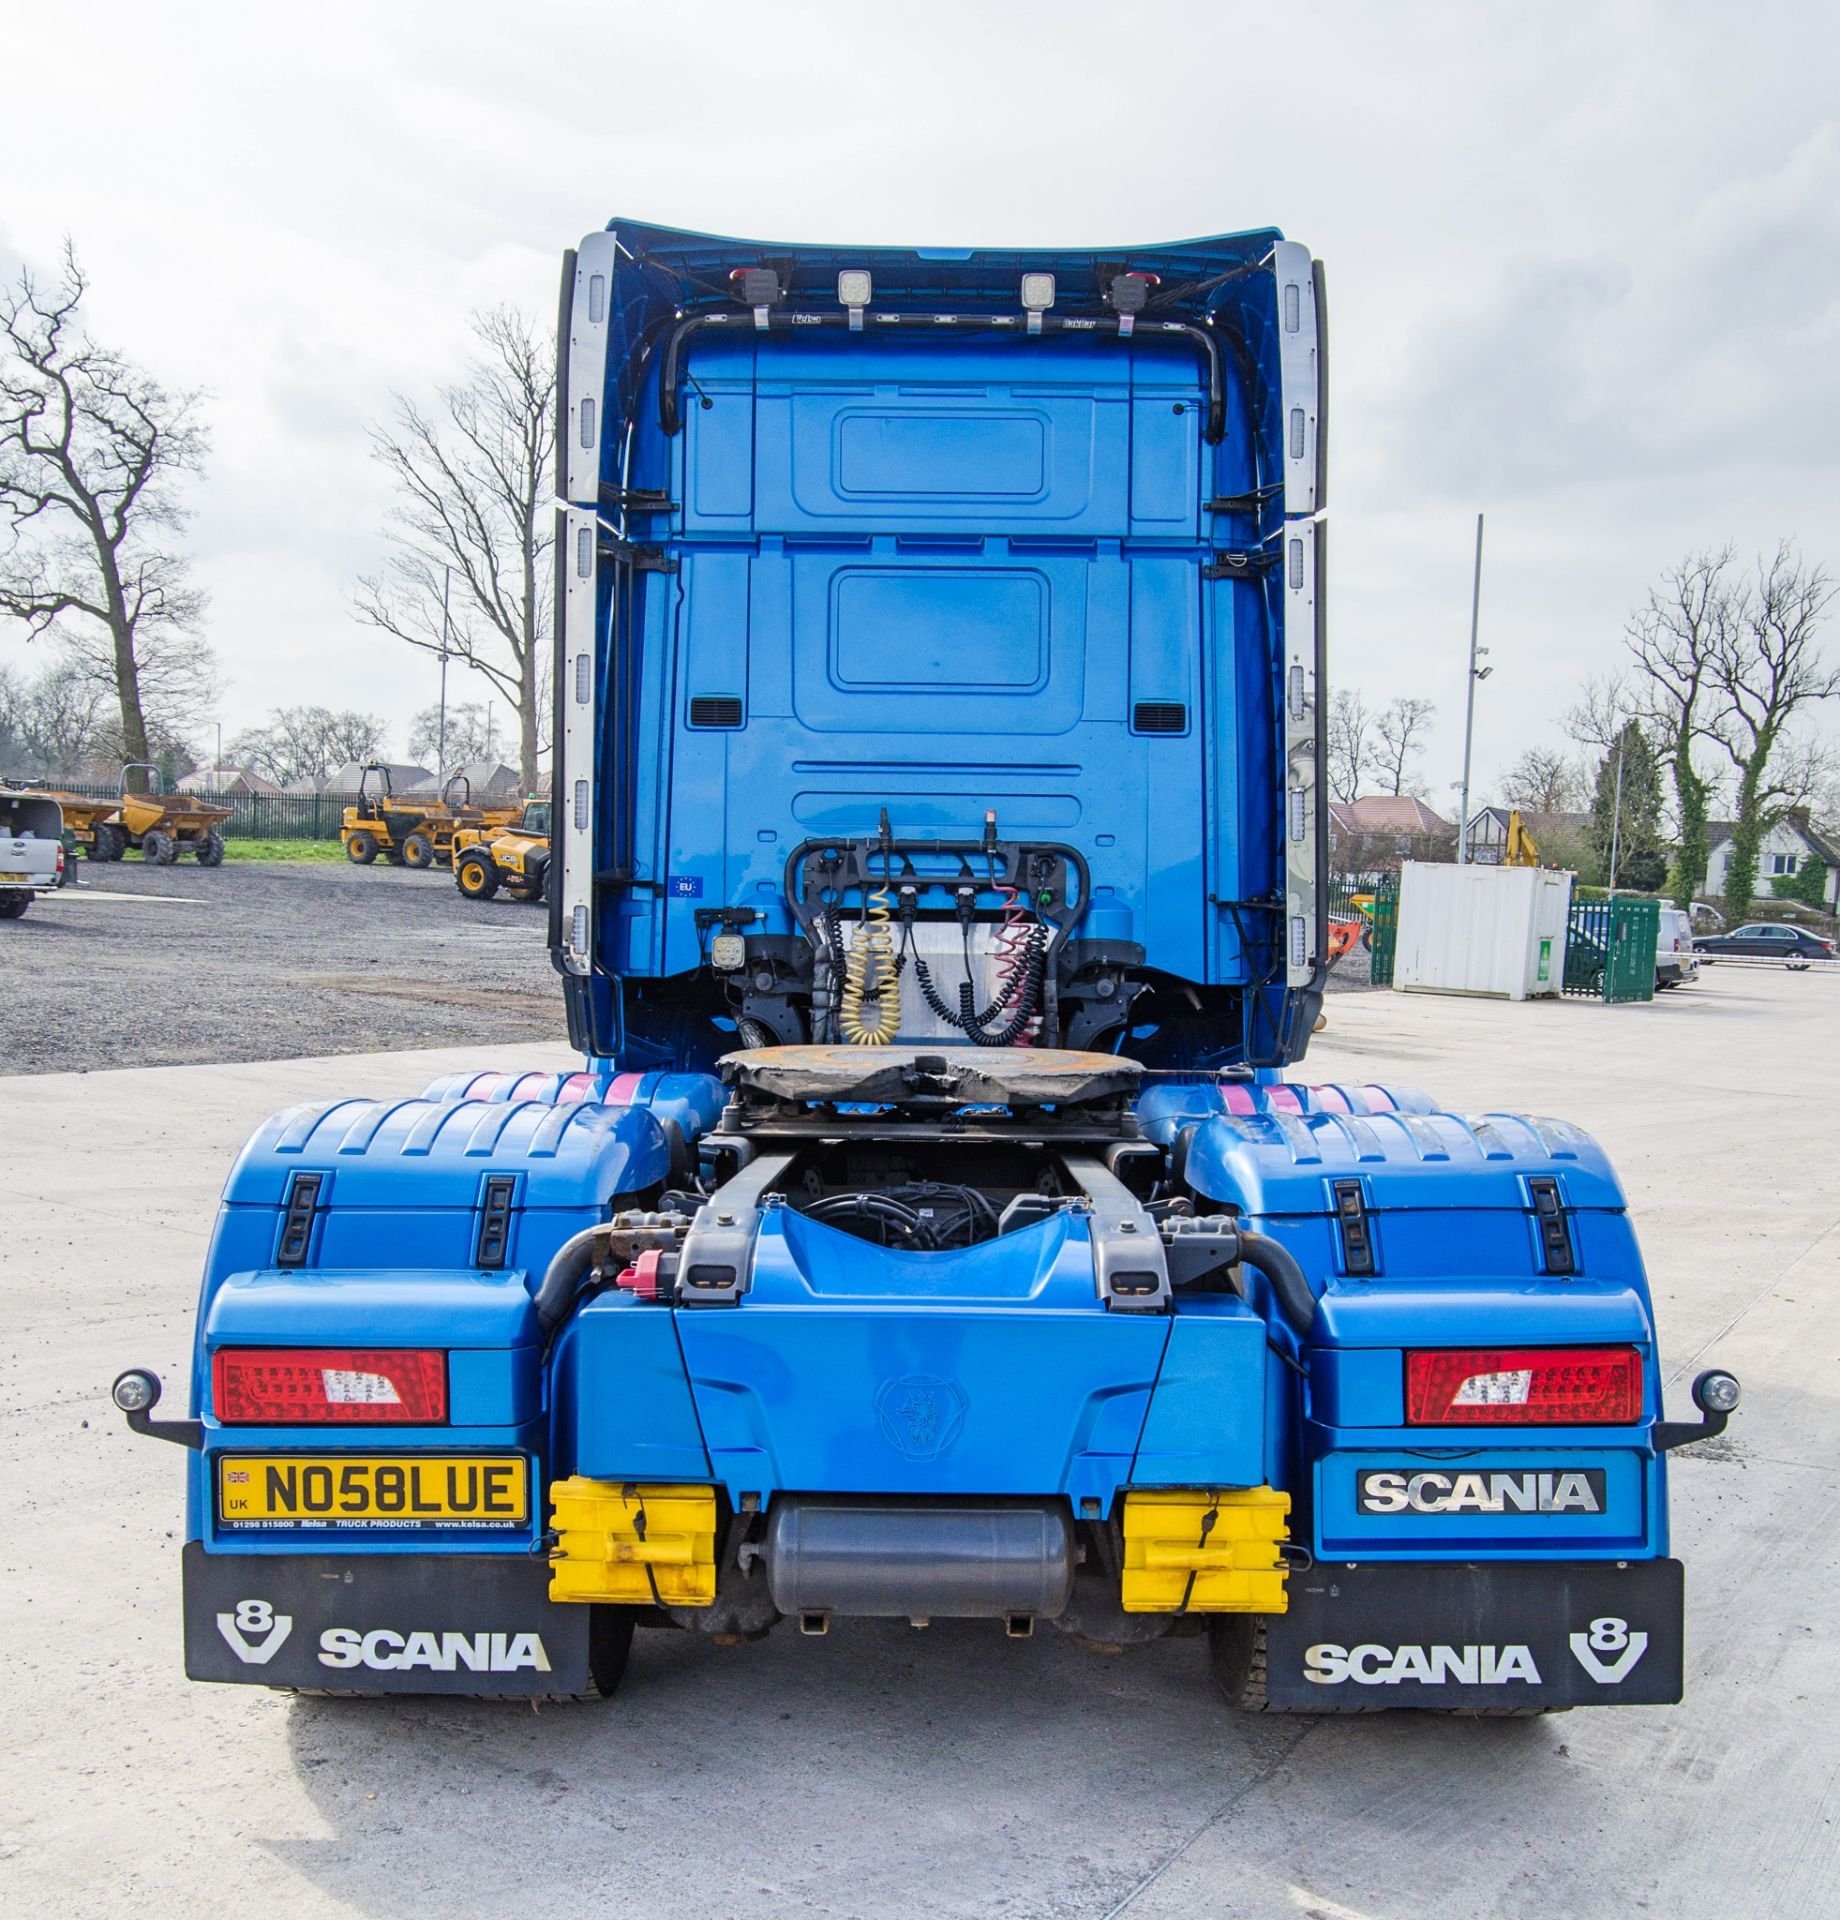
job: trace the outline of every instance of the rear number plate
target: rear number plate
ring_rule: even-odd
[[[528,1461],[521,1455],[438,1456],[269,1455],[219,1455],[217,1484],[219,1525],[237,1530],[419,1529],[512,1530],[527,1524],[529,1509]]]

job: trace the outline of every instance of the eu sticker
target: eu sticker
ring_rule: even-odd
[[[689,875],[670,875],[667,880],[667,892],[670,898],[685,899],[699,899],[703,897],[703,881],[701,876]]]

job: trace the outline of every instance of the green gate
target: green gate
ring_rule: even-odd
[[[1609,1005],[1653,1000],[1660,905],[1656,900],[1620,897],[1573,900],[1569,913],[1562,989],[1569,995],[1599,999]]]
[[[1375,888],[1370,923],[1362,938],[1369,949],[1369,974],[1371,985],[1378,987],[1392,987],[1394,978],[1398,923],[1398,886],[1395,878]]]

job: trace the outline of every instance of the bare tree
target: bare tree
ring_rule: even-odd
[[[74,779],[111,773],[120,761],[113,748],[109,690],[64,648],[57,649],[31,677],[14,669],[0,669],[0,766],[10,773],[35,778]]]
[[[54,635],[68,642],[72,658],[111,688],[118,713],[114,742],[124,760],[154,759],[162,737],[193,718],[213,679],[210,655],[196,636],[205,596],[189,580],[189,562],[170,539],[186,524],[177,482],[200,471],[208,443],[195,392],[173,394],[116,351],[97,345],[81,328],[79,314],[88,283],[67,243],[59,282],[44,288],[28,268],[0,298],[0,506],[10,537],[0,557],[0,613],[24,624],[31,639]]]
[[[1359,690],[1339,689],[1332,695],[1327,721],[1328,773],[1331,797],[1338,802],[1350,802],[1360,796],[1375,753],[1374,722]]]
[[[1792,542],[1783,541],[1770,559],[1758,559],[1755,580],[1731,592],[1731,617],[1720,625],[1705,674],[1717,706],[1713,725],[1737,776],[1732,851],[1726,868],[1725,903],[1728,917],[1743,917],[1755,895],[1758,855],[1763,839],[1789,809],[1807,804],[1822,779],[1823,755],[1796,749],[1787,732],[1797,715],[1815,702],[1840,695],[1840,667],[1825,666],[1814,645],[1823,615],[1840,588],[1821,566],[1806,564]]]
[[[1435,703],[1424,699],[1397,697],[1380,712],[1374,723],[1379,742],[1374,755],[1376,769],[1384,790],[1394,796],[1410,792],[1417,787],[1416,764],[1424,751],[1424,740],[1436,715]]]
[[[1737,614],[1729,571],[1733,555],[1730,546],[1689,556],[1668,570],[1626,627],[1626,643],[1636,666],[1637,686],[1628,692],[1673,786],[1679,845],[1674,871],[1676,905],[1687,907],[1707,874],[1710,852],[1708,823],[1713,784],[1695,760],[1695,748],[1703,748],[1710,734],[1711,665]]]
[[[230,742],[230,758],[282,786],[301,779],[322,780],[336,768],[351,762],[366,762],[383,756],[388,728],[382,718],[353,710],[335,711],[316,706],[275,708],[264,725],[244,732]]]
[[[1577,777],[1571,758],[1558,749],[1527,748],[1503,776],[1501,791],[1506,804],[1531,812],[1551,814],[1570,810],[1578,795]]]
[[[443,763],[447,772],[465,763],[490,759],[502,742],[495,737],[488,703],[449,704],[445,713],[445,755],[442,763],[442,715],[440,707],[430,707],[414,715],[408,738],[408,750],[411,760],[428,765]]]
[[[1627,673],[1615,671],[1584,681],[1579,698],[1566,713],[1561,724],[1569,737],[1590,755],[1593,766],[1598,756],[1611,750],[1629,719],[1639,716],[1640,704]]]
[[[397,485],[389,536],[395,548],[382,574],[361,579],[355,609],[359,617],[426,653],[448,653],[482,675],[518,714],[520,774],[526,785],[534,783],[543,740],[549,653],[555,370],[553,347],[528,318],[507,307],[473,318],[481,350],[460,384],[440,389],[439,418],[399,394],[393,421],[372,431],[374,453]]]

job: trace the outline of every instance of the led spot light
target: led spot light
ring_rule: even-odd
[[[871,300],[873,288],[872,275],[866,270],[841,270],[837,278],[837,296],[840,304],[848,310],[848,324],[852,332],[860,332],[863,327],[863,310]]]
[[[1055,275],[1044,272],[1029,272],[1022,275],[1020,285],[1020,301],[1027,315],[1027,330],[1033,336],[1042,332],[1042,316],[1054,303],[1056,291]]]

